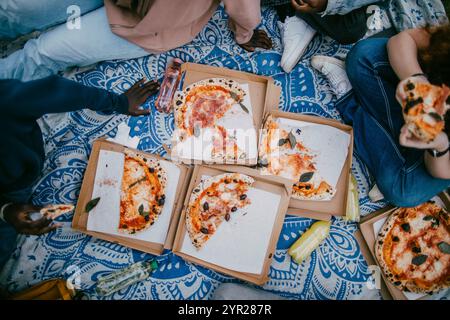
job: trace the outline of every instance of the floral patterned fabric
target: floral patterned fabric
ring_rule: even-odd
[[[95,293],[95,282],[100,276],[153,256],[76,232],[70,228],[72,215],[68,214],[60,218],[64,226],[52,233],[40,236],[20,236],[16,250],[0,274],[0,284],[14,293],[50,278],[66,278],[93,299],[208,299],[222,282],[241,282],[235,279],[188,262],[168,251],[157,257],[159,268],[146,280],[135,284],[108,297],[98,297]],[[86,85],[104,88],[121,93],[142,76],[161,81],[169,57],[177,57],[183,60],[249,72],[272,77],[283,88],[279,107],[286,111],[307,113],[329,118],[340,119],[334,105],[335,100],[325,78],[313,70],[310,65],[310,57],[317,54],[344,57],[349,48],[340,46],[328,38],[319,36],[311,43],[305,57],[289,75],[280,69],[281,51],[280,37],[274,10],[264,9],[262,26],[274,40],[274,49],[267,51],[246,52],[235,43],[227,25],[226,13],[220,7],[208,24],[192,43],[160,55],[152,55],[135,60],[102,62],[90,70],[76,70],[67,76]],[[34,188],[33,201],[37,204],[64,203],[76,203],[93,141],[102,136],[115,136],[118,124],[124,121],[131,127],[131,135],[141,138],[138,148],[156,154],[164,154],[163,143],[169,143],[173,128],[173,116],[154,111],[155,96],[146,103],[154,110],[149,116],[133,118],[121,115],[102,114],[86,110],[64,114],[47,115],[39,121],[43,131],[47,158],[41,179]],[[359,246],[353,234],[357,228],[356,223],[347,223],[340,219],[333,219],[330,236],[308,259],[299,265],[293,262],[285,252],[293,243],[314,221],[310,219],[286,216],[270,271],[270,279],[262,288],[291,299],[380,299],[379,291],[366,284],[371,272],[361,254]],[[383,203],[372,204],[367,195],[371,181],[368,173],[355,154],[352,169],[358,182],[361,208],[364,215],[383,207]]]

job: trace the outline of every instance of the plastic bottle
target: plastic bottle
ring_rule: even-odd
[[[97,294],[101,296],[107,296],[140,281],[147,279],[153,270],[157,269],[158,265],[155,260],[148,260],[135,263],[125,268],[104,276],[99,277],[97,284],[95,289]]]
[[[159,95],[156,101],[155,105],[158,111],[168,113],[170,112],[173,98],[179,82],[181,73],[181,69],[182,59],[174,58],[171,63],[166,70],[164,79],[160,87]]]

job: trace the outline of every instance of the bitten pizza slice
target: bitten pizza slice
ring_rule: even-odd
[[[123,171],[121,194],[119,231],[132,234],[145,229],[154,224],[161,213],[165,202],[165,190],[168,176],[158,160],[152,158],[148,158],[128,150],[125,153],[124,173]]]
[[[235,173],[225,173],[207,179],[201,182],[192,192],[188,206],[186,210],[186,224],[187,230],[193,245],[199,249],[213,236],[223,221],[230,221],[231,217],[238,209],[243,208],[252,202],[248,197],[247,192],[254,182],[254,179],[246,175]]]
[[[406,84],[404,89],[407,96],[402,105],[403,109],[403,115],[409,131],[418,138],[426,142],[434,140],[437,135],[445,129],[445,116],[450,107],[447,101],[450,93],[450,89],[446,86],[440,87],[424,83],[415,83],[411,81]]]
[[[434,203],[428,202],[413,208],[400,208],[391,214],[383,226],[378,236],[375,247],[375,251],[378,262],[388,280],[401,290],[411,292],[432,294],[443,289],[450,287],[450,216],[446,211]]]

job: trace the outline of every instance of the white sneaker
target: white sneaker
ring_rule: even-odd
[[[381,192],[376,184],[375,184],[373,188],[370,190],[369,194],[369,198],[370,198],[372,202],[376,202],[380,201],[384,199],[384,195]]]
[[[351,90],[352,86],[350,82],[346,73],[345,66],[345,62],[341,60],[332,57],[322,56],[313,56],[311,62],[313,68],[325,75],[337,97],[341,97]]]
[[[281,66],[286,73],[290,73],[297,64],[303,55],[306,49],[316,33],[316,31],[304,21],[296,16],[286,18],[285,24],[279,23],[280,32],[282,37],[283,51],[281,62]]]

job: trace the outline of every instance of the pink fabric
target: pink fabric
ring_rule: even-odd
[[[150,53],[160,53],[183,45],[191,41],[203,28],[207,23],[220,4],[220,0],[153,0],[147,13],[142,19],[128,10],[115,5],[112,0],[104,0],[105,6],[112,32],[121,37],[143,48]],[[230,17],[229,24],[231,29],[235,34],[236,41],[241,44],[248,42],[253,35],[253,31],[261,21],[260,0],[223,0],[226,11]]]

